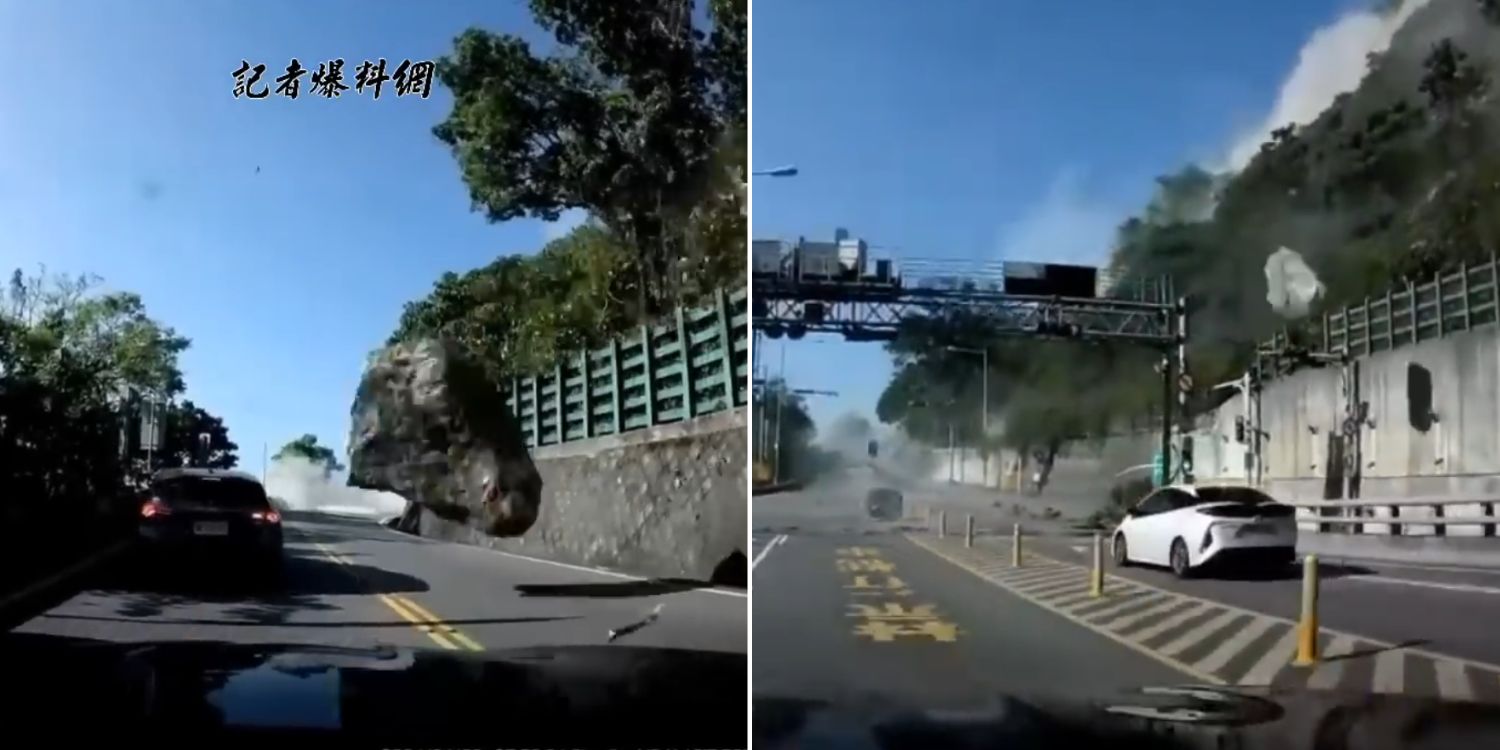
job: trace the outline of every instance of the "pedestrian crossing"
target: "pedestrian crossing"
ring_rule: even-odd
[[[1009,540],[990,540],[969,549],[962,541],[913,533],[907,538],[950,562],[1018,596],[1209,683],[1431,696],[1446,700],[1500,703],[1500,667],[1382,642],[1353,634],[1321,629],[1319,640],[1320,661],[1311,668],[1292,665],[1297,639],[1296,623],[1289,620],[1108,575],[1103,598],[1091,596],[1088,568],[1026,552],[1022,568],[1012,568]]]

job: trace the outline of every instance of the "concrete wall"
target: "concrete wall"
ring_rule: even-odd
[[[1358,382],[1361,400],[1369,402],[1369,422],[1359,429],[1362,483],[1360,495],[1365,498],[1425,496],[1500,496],[1500,344],[1500,330],[1488,327],[1360,358]],[[1344,399],[1339,367],[1303,371],[1268,383],[1262,397],[1263,428],[1271,435],[1264,447],[1264,476],[1268,487],[1281,494],[1300,499],[1322,499],[1327,471],[1329,431],[1342,428]],[[1234,441],[1234,418],[1244,407],[1238,395],[1200,423],[1194,448],[1195,464],[1199,477],[1244,479],[1243,446]],[[1407,394],[1408,368],[1414,363],[1431,371],[1433,408],[1439,420],[1426,431],[1417,430],[1409,421]]]
[[[743,586],[747,531],[746,412],[743,408],[673,425],[539,449],[532,456],[544,482],[539,519],[525,535],[515,538],[495,538],[424,513],[420,534],[581,565],[603,567],[646,576],[711,580],[718,569],[720,582]]]

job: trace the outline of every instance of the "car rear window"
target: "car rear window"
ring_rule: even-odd
[[[1266,503],[1244,503],[1233,505],[1219,505],[1201,509],[1200,512],[1219,518],[1280,518],[1294,516],[1294,507],[1271,502]]]
[[[194,505],[225,509],[256,509],[270,507],[262,485],[255,482],[229,477],[184,477],[157,483],[153,489],[155,495],[169,505]]]
[[[1223,487],[1211,488],[1198,488],[1196,492],[1197,496],[1195,504],[1218,503],[1238,503],[1248,505],[1255,505],[1275,502],[1273,498],[1255,489],[1236,487]]]

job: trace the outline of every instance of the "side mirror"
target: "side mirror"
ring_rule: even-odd
[[[1129,507],[1125,512],[1126,517],[1134,518],[1140,515],[1137,507]]]

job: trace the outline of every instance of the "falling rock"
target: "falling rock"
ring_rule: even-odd
[[[418,507],[491,536],[517,536],[526,532],[538,518],[542,481],[501,393],[454,341],[430,338],[395,344],[377,352],[364,372],[351,411],[349,485],[396,492],[413,504],[407,515],[413,518]]]

